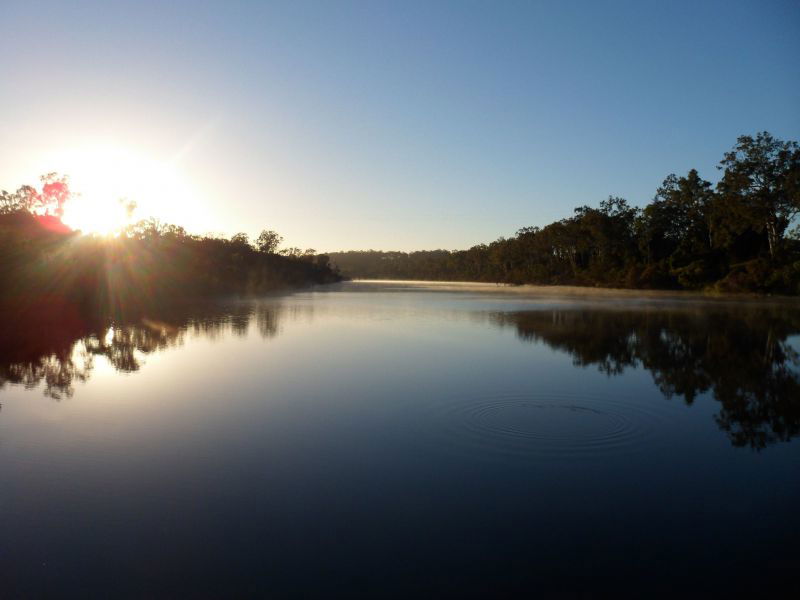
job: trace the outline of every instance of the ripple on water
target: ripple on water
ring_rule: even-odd
[[[430,402],[419,416],[428,442],[460,454],[574,458],[594,456],[606,457],[612,454],[632,453],[639,447],[656,443],[669,422],[669,403],[656,404],[645,399],[599,396],[586,393],[542,392],[497,392],[479,396],[455,398]]]

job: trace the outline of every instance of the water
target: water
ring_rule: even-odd
[[[0,597],[200,597],[421,596],[496,597],[509,594],[552,597],[788,594],[798,586],[800,523],[800,311],[796,305],[642,297],[563,297],[482,286],[388,283],[349,283],[259,300],[184,305],[108,325],[51,315],[23,322],[6,314],[0,356]]]

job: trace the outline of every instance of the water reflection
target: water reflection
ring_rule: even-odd
[[[650,372],[657,387],[666,398],[679,397],[691,405],[699,395],[708,392],[722,405],[714,420],[727,433],[733,445],[761,449],[775,442],[788,441],[800,433],[800,358],[788,338],[800,332],[800,312],[776,307],[767,309],[741,306],[736,308],[708,308],[617,310],[581,309],[503,313],[495,315],[494,320],[498,325],[515,327],[519,337],[528,342],[543,343],[555,350],[571,354],[576,366],[585,367],[593,366],[610,376],[622,376],[628,369],[643,368]]]
[[[593,367],[611,377],[622,376],[634,368],[649,371],[656,387],[667,398],[679,397],[689,406],[702,394],[707,394],[721,404],[714,418],[734,446],[762,449],[771,444],[792,439],[800,433],[800,357],[790,338],[800,333],[800,311],[790,307],[739,304],[629,305],[609,310],[609,305],[559,304],[521,312],[488,312],[468,303],[449,302],[422,313],[406,311],[405,304],[381,305],[379,301],[357,303],[350,295],[331,295],[339,304],[317,300],[317,310],[330,310],[357,323],[388,317],[452,319],[478,324],[490,314],[490,323],[502,328],[512,327],[523,341],[545,345],[556,352],[569,354],[577,367]],[[315,309],[315,302],[287,301],[275,298],[263,301],[214,303],[175,307],[112,322],[95,322],[65,317],[63,312],[37,311],[0,322],[0,389],[10,383],[43,390],[44,394],[55,399],[72,396],[76,384],[90,379],[99,356],[120,373],[139,371],[148,354],[183,345],[189,338],[198,337],[214,340],[229,336],[243,337],[253,333],[267,340],[279,334],[282,321],[308,318]],[[496,428],[498,415],[480,413],[482,427]],[[491,398],[518,408],[519,400]],[[458,410],[469,411],[470,403],[461,403]],[[610,400],[597,390],[605,405]],[[494,359],[486,355],[487,369]],[[458,378],[459,373],[448,373],[447,377]]]
[[[263,339],[271,338],[279,334],[281,317],[286,313],[285,307],[277,302],[209,303],[165,309],[154,315],[131,317],[120,322],[94,321],[77,318],[67,318],[47,311],[18,315],[12,320],[5,319],[0,328],[5,332],[0,341],[0,391],[8,384],[18,384],[30,389],[42,387],[45,396],[55,399],[73,396],[75,383],[88,381],[94,369],[96,357],[102,357],[117,371],[127,373],[138,371],[148,355],[164,349],[183,345],[187,337],[198,336],[214,340],[229,334],[240,337],[247,336],[252,324]],[[289,316],[297,317],[296,306]]]

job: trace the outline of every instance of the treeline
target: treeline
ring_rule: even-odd
[[[692,169],[684,176],[669,175],[658,189],[652,202],[643,208],[634,207],[622,198],[610,197],[596,208],[588,206],[576,208],[573,216],[543,227],[525,227],[513,237],[459,251],[438,250],[413,252],[355,251],[330,253],[330,259],[347,276],[355,278],[408,279],[575,285],[630,288],[708,290],[724,292],[746,292],[800,294],[800,237],[796,219],[800,209],[800,150],[796,142],[784,142],[763,131],[755,136],[741,136],[732,150],[724,155],[719,167],[723,174],[715,187]]]
[[[296,249],[277,251],[282,238],[277,233],[265,230],[253,244],[243,233],[229,239],[188,234],[183,228],[151,219],[129,226],[117,237],[105,238],[81,235],[66,228],[60,221],[63,205],[70,198],[66,182],[47,175],[41,192],[26,186],[12,194],[4,192],[0,196],[0,307],[24,308],[40,304],[63,311],[65,318],[70,311],[89,309],[95,313],[117,315],[184,298],[263,293],[278,289],[333,282],[340,279],[326,256]]]

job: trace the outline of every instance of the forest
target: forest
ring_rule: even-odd
[[[576,208],[572,216],[543,227],[523,227],[514,236],[462,250],[435,250],[410,252],[369,250],[330,253],[330,259],[346,277],[372,279],[407,279],[491,282],[513,284],[573,285],[643,289],[699,290],[722,292],[800,295],[800,228],[796,222],[800,207],[800,149],[795,141],[781,141],[767,132],[741,136],[717,166],[722,174],[715,186],[693,169],[683,176],[667,175],[651,202],[641,209],[618,197],[610,197],[597,207],[583,206]]]
[[[276,290],[338,281],[340,277],[330,265],[327,256],[297,249],[277,250],[282,238],[274,231],[264,230],[254,244],[242,232],[229,238],[191,235],[181,227],[149,219],[129,225],[115,237],[82,235],[66,227],[60,220],[71,193],[65,178],[51,174],[43,177],[41,190],[26,185],[12,193],[0,192],[0,280],[3,284],[0,306],[4,311],[44,312],[38,308],[59,312],[62,319],[81,318],[87,314],[117,317],[186,298],[255,294]]]

